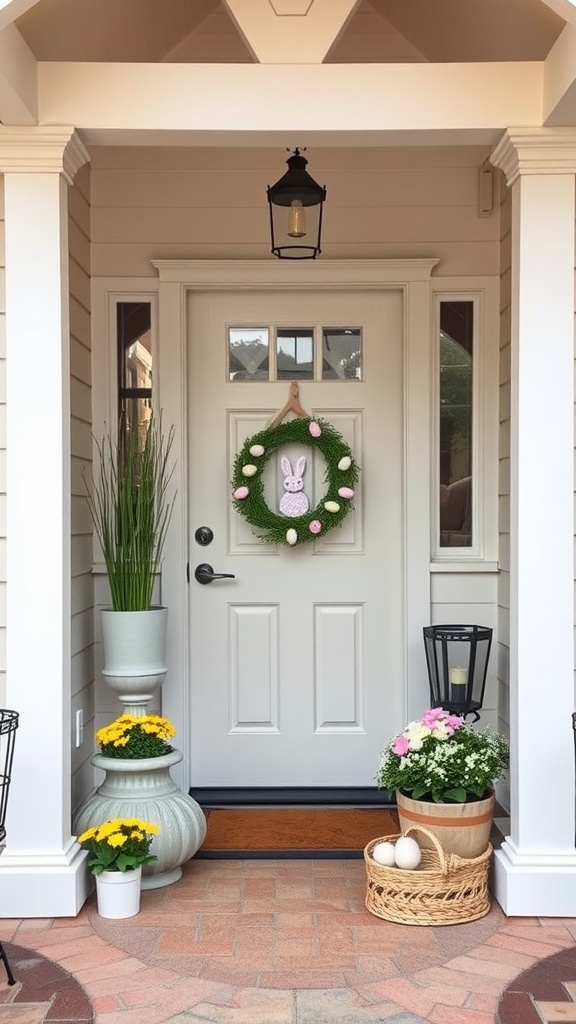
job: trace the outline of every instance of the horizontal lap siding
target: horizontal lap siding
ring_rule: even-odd
[[[69,211],[70,368],[72,536],[71,541],[72,581],[72,613],[71,632],[72,654],[72,805],[75,809],[93,786],[93,772],[89,759],[93,751],[94,713],[94,663],[93,652],[94,630],[94,592],[92,574],[92,543],[91,522],[85,499],[84,473],[91,460],[92,450],[90,299],[90,169],[86,165],[79,172],[68,193]],[[84,713],[84,742],[78,749],[75,744],[75,722],[78,709]]]
[[[447,624],[474,624],[492,628],[494,637],[488,669],[485,694],[481,719],[483,724],[499,729],[498,693],[499,689],[498,676],[498,573],[494,572],[444,572],[432,574],[431,587],[431,622],[436,625]],[[424,661],[424,649],[422,645],[422,657]]]
[[[102,147],[92,149],[92,272],[94,276],[155,276],[150,260],[161,258],[202,259],[256,259],[269,257],[269,220],[265,189],[284,173],[286,154],[282,149],[169,148],[145,149],[113,149]],[[438,275],[497,275],[499,267],[497,217],[477,216],[478,172],[489,151],[485,147],[376,149],[317,149],[307,153],[309,173],[327,189],[322,246],[325,259],[439,257]]]

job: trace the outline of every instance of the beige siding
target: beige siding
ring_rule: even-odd
[[[443,572],[431,574],[431,622],[435,624],[451,623],[476,624],[492,628],[494,637],[488,669],[482,715],[482,724],[497,728],[499,723],[498,702],[498,613],[497,609],[498,577],[497,572]]]
[[[84,469],[91,461],[91,388],[90,287],[90,169],[87,165],[81,169],[69,191],[70,354],[72,525],[72,618],[71,627],[72,649],[72,806],[76,807],[93,786],[93,772],[89,759],[93,751],[94,713],[93,605],[91,522],[84,496]],[[84,742],[78,749],[75,744],[75,722],[77,710],[82,710],[84,717]]]
[[[247,259],[269,257],[269,222],[265,188],[284,174],[286,153],[279,149],[113,148],[102,147],[91,150],[92,272],[94,276],[155,276],[149,261],[155,258],[212,259]],[[307,153],[309,173],[328,190],[324,219],[323,258],[362,258],[439,257],[438,275],[497,275],[499,268],[497,212],[490,216],[478,216],[478,170],[489,153],[486,147],[434,148],[373,148],[357,149],[316,149]]]
[[[499,561],[500,569],[498,585],[498,727],[503,733],[508,734],[510,717],[509,675],[510,578],[510,390],[511,368],[511,217],[512,211],[511,194],[502,181],[502,202],[500,210],[501,234],[500,340],[499,483]]]

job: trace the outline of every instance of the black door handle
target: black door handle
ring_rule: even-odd
[[[220,573],[215,573],[212,566],[206,563],[201,563],[196,568],[194,572],[195,579],[201,584],[208,584],[218,579],[231,578],[235,578],[234,574]]]

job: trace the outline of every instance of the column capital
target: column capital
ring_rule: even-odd
[[[90,160],[89,154],[74,128],[70,126],[0,127],[0,173],[62,173],[70,185],[79,169]]]
[[[508,128],[490,154],[490,162],[504,172],[509,187],[521,176],[527,174],[576,174],[576,128],[547,129],[543,128]]]

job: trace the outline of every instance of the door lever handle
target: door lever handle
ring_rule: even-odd
[[[212,566],[206,563],[201,563],[195,568],[194,575],[197,582],[203,585],[211,583],[215,580],[229,578],[235,578],[235,574],[223,573],[215,573]]]

